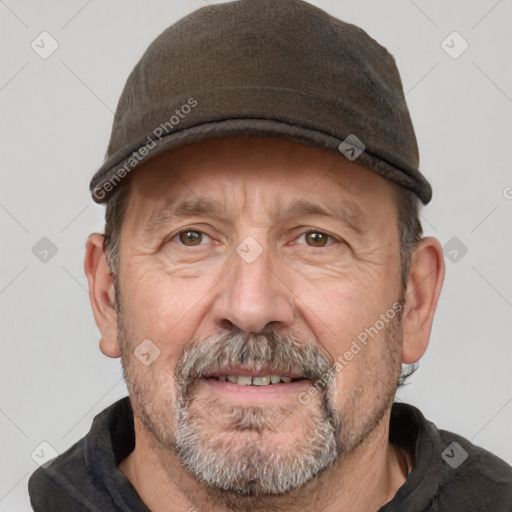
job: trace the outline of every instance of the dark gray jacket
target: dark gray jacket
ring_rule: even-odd
[[[409,405],[397,403],[393,405],[390,428],[390,439],[394,444],[408,448],[415,454],[414,467],[403,486],[398,491],[393,499],[377,512],[421,512],[425,511],[446,512],[512,512],[512,468],[496,456],[455,434],[441,430],[426,420],[419,410]],[[35,512],[71,512],[88,511],[111,512],[126,511],[145,512],[149,510],[130,483],[118,469],[118,465],[134,448],[133,415],[129,399],[124,398],[103,411],[95,417],[90,432],[67,451],[56,458],[46,469],[40,468],[29,479],[30,499]]]

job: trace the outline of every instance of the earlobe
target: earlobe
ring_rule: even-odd
[[[434,315],[442,287],[445,269],[442,248],[438,240],[431,237],[422,239],[412,254],[410,271],[407,288],[403,318],[403,332],[402,363],[411,364],[416,362],[422,357],[428,346]]]
[[[117,316],[115,308],[115,294],[113,284],[113,277],[106,261],[104,250],[104,239],[103,235],[94,233],[89,236],[86,245],[86,253],[84,263],[84,268],[87,278],[89,286],[89,295],[96,324],[101,334],[101,337],[99,345],[102,352],[109,357],[115,358],[120,356],[118,341]]]

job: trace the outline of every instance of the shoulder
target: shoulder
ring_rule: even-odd
[[[441,481],[440,492],[445,500],[458,501],[460,506],[463,501],[466,505],[466,510],[479,510],[508,511],[512,510],[512,467],[500,458],[459,435],[443,430],[438,430],[443,449],[440,454],[445,470],[445,478]]]
[[[413,468],[404,484],[398,491],[394,498],[383,510],[405,510],[447,512],[472,512],[492,510],[494,512],[512,511],[512,467],[495,455],[484,449],[475,445],[469,440],[457,434],[440,429],[433,423],[427,420],[417,408],[401,403],[393,405],[390,427],[390,442],[407,448],[414,459]]]
[[[87,499],[77,496],[78,490],[74,481],[78,475],[84,476],[87,472],[84,457],[84,449],[85,439],[81,439],[65,452],[52,461],[48,467],[41,467],[33,473],[28,482],[29,493],[32,506],[36,512],[43,511],[55,511],[74,510],[79,511],[92,510],[92,502],[89,509]]]
[[[28,486],[31,504],[35,512],[101,511],[119,510],[112,495],[127,493],[131,493],[130,486],[118,471],[117,464],[134,446],[133,422],[129,400],[125,398],[113,404],[95,417],[89,433],[52,461],[35,471],[30,478]]]

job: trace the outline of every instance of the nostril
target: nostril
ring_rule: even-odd
[[[219,327],[220,327],[231,332],[235,331],[237,329],[234,324],[230,320],[226,319],[223,319],[219,321]]]

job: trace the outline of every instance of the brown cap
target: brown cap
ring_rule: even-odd
[[[418,170],[419,160],[417,144],[397,67],[390,53],[358,27],[348,24],[301,0],[241,0],[201,8],[165,30],[149,47],[128,78],[116,110],[106,160],[91,180],[90,187],[93,199],[99,203],[105,202],[123,178],[145,161],[171,148],[208,138],[250,135],[281,137],[342,154],[395,183],[414,192],[426,205],[433,195],[430,185]]]

